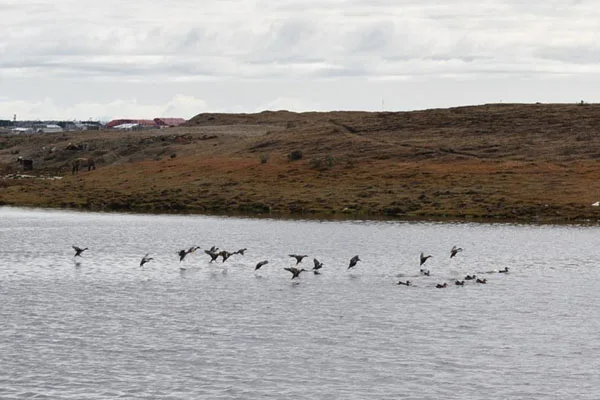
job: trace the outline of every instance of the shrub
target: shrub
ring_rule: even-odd
[[[299,160],[303,158],[303,154],[302,151],[298,150],[295,150],[288,154],[288,161],[295,161]]]
[[[262,164],[266,164],[268,162],[269,158],[269,154],[267,153],[261,153],[259,157],[261,165]]]

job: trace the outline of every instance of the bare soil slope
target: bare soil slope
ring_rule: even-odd
[[[200,114],[180,128],[132,132],[104,131],[20,136],[0,135],[0,204],[13,205],[146,212],[169,212],[330,216],[497,220],[517,220],[531,222],[596,222],[600,216],[600,207],[590,206],[600,199],[600,105],[552,104],[495,104],[488,105],[406,112],[351,112],[297,113],[282,111],[253,114]],[[98,170],[71,175],[70,162],[77,157],[92,157],[97,160]],[[20,155],[34,160],[33,178],[17,179],[16,172],[22,173],[15,159]],[[63,179],[40,179],[44,176],[59,176]]]

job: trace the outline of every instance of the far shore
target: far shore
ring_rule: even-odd
[[[600,105],[554,104],[497,104],[408,112],[360,112],[292,113],[283,111],[254,114],[200,114],[181,127],[127,132],[100,131],[57,133],[34,135],[0,135],[0,206],[34,207],[88,211],[308,219],[558,224],[597,224],[600,220],[600,207],[591,205],[600,200],[600,137],[597,130],[600,119]],[[98,169],[71,174],[71,160],[80,157],[94,158]],[[16,160],[17,155],[32,159],[33,170],[24,172]]]

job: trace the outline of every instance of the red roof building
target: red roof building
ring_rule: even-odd
[[[182,118],[155,118],[154,121],[156,124],[162,127],[173,127],[178,126],[183,124],[187,121],[186,120]]]

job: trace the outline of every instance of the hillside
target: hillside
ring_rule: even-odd
[[[421,219],[461,219],[489,221],[513,220],[531,222],[595,222],[600,219],[600,207],[590,206],[600,198],[600,105],[556,104],[495,104],[406,112],[350,112],[298,113],[282,111],[253,114],[199,114],[183,127],[135,132],[101,131],[20,136],[0,135],[0,204],[114,211],[289,215],[298,216]],[[71,175],[70,161],[77,157],[94,157],[98,170]],[[34,160],[33,178],[16,179],[14,174],[21,171],[15,159],[20,156]],[[295,162],[288,159],[293,152],[303,157]],[[40,179],[44,176],[59,176],[63,179]]]

